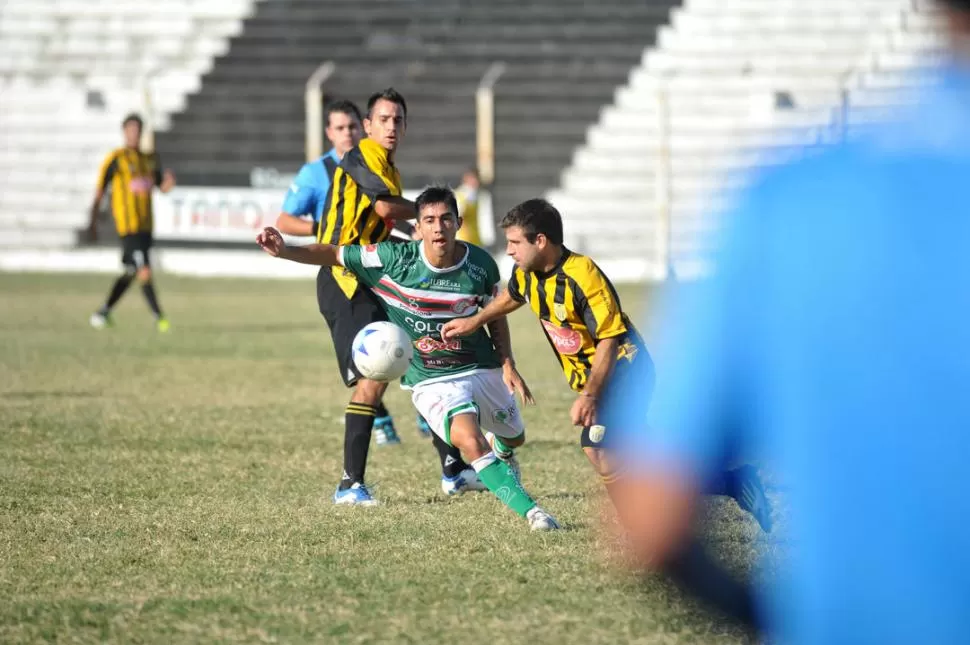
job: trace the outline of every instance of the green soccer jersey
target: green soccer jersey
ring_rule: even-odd
[[[470,336],[444,341],[441,336],[442,327],[450,320],[474,315],[497,294],[500,277],[496,262],[485,250],[466,243],[464,256],[455,266],[442,269],[434,268],[425,258],[421,242],[401,243],[383,242],[365,246],[355,245],[339,247],[340,263],[376,294],[383,303],[390,321],[405,330],[412,340],[414,353],[409,369],[401,381],[406,388],[422,383],[447,380],[480,370],[497,368],[502,365],[491,339],[482,328]]]

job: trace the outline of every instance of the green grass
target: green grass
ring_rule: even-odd
[[[327,330],[317,311],[311,282],[159,279],[159,295],[174,325],[171,335],[157,335],[140,293],[133,288],[116,312],[116,328],[98,333],[87,327],[87,318],[109,288],[110,276],[0,275],[0,589],[0,642],[69,642],[490,643],[738,643],[746,637],[698,607],[657,577],[642,580],[610,563],[612,549],[596,519],[604,499],[566,418],[572,398],[531,314],[523,310],[511,318],[519,363],[540,404],[525,412],[530,441],[520,454],[526,486],[570,529],[557,534],[535,534],[487,493],[447,499],[440,493],[437,460],[429,441],[418,438],[407,396],[393,387],[386,403],[397,416],[402,447],[372,447],[368,476],[384,506],[372,509],[336,508],[328,502],[341,468],[342,411],[348,396],[337,375]],[[757,546],[757,527],[731,503],[713,503],[710,542],[730,566],[745,570]],[[628,309],[637,310],[642,288],[623,289]]]

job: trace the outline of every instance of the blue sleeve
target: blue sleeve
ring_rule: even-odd
[[[319,177],[315,177],[310,164],[306,164],[301,169],[290,186],[283,203],[282,209],[285,213],[296,216],[312,216],[315,220],[319,219],[328,186],[323,186],[323,195],[321,199],[321,181]]]
[[[763,274],[759,252],[760,218],[764,212],[760,188],[747,195],[724,219],[727,225],[713,277],[669,288],[663,297],[653,345],[656,368],[656,394],[647,412],[640,403],[626,406],[624,428],[643,428],[642,417],[646,417],[648,430],[639,434],[622,434],[621,452],[636,465],[689,470],[701,481],[708,480],[726,468],[734,458],[759,450],[752,443],[751,430],[756,411],[755,375],[759,352],[758,312],[764,309],[758,299],[758,281]],[[627,415],[640,415],[639,423]]]

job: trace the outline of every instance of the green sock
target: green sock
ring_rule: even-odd
[[[493,451],[498,455],[502,455],[503,458],[513,452],[513,448],[504,443],[500,437],[493,433],[489,433],[491,436],[493,444]]]
[[[524,518],[528,512],[537,505],[530,495],[525,491],[506,463],[496,460],[484,468],[478,471],[479,480],[507,506]]]

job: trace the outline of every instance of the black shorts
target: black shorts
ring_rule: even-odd
[[[130,271],[134,271],[142,267],[150,267],[150,250],[153,245],[153,240],[152,233],[147,232],[145,233],[137,233],[121,237],[122,253],[122,264]]]
[[[655,385],[655,371],[652,359],[645,348],[641,347],[632,360],[619,359],[597,403],[597,425],[583,428],[580,441],[582,447],[606,449],[610,449],[610,437],[615,441],[620,433],[646,432],[647,428],[646,420]]]
[[[322,267],[317,277],[317,296],[319,309],[326,321],[331,333],[340,373],[347,387],[353,387],[361,376],[352,358],[352,344],[356,335],[363,327],[372,322],[387,320],[385,312],[377,297],[368,289],[362,286],[358,287],[352,298],[348,299],[333,276],[330,267]]]

